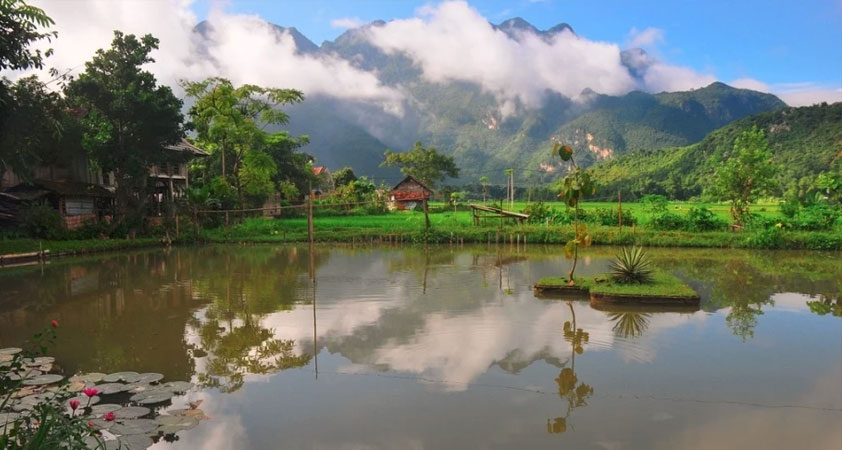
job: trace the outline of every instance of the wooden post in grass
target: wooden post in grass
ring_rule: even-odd
[[[313,204],[314,196],[312,188],[312,182],[309,186],[308,203],[308,236],[312,252],[312,248],[314,241],[314,237],[313,214]]]
[[[622,220],[622,205],[621,190],[618,190],[618,220],[619,224],[620,232],[622,232],[623,221]]]

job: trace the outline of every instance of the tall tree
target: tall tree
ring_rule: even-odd
[[[229,177],[233,178],[241,208],[243,204],[242,174],[253,173],[253,169],[243,169],[243,165],[249,165],[266,159],[257,156],[245,157],[251,152],[263,153],[268,135],[264,130],[265,126],[286,124],[290,118],[280,107],[289,104],[301,102],[304,96],[300,91],[293,89],[268,88],[248,84],[237,87],[228,79],[215,77],[197,82],[181,81],[187,96],[196,99],[189,113],[198,134],[199,140],[213,145],[207,146],[218,159],[223,179],[227,182]]]
[[[32,166],[46,153],[45,145],[54,141],[60,130],[58,126],[59,119],[58,96],[48,92],[35,77],[20,80],[14,84],[5,78],[0,78],[0,179],[8,169],[23,177],[27,179]],[[45,39],[50,40],[56,36],[56,32],[43,30],[55,23],[42,9],[30,5],[22,0],[0,0],[0,70],[23,70],[33,68],[43,68],[44,59],[52,54],[52,48],[45,51],[30,48],[32,44]]]
[[[771,194],[777,185],[775,179],[777,173],[780,169],[772,162],[772,155],[768,148],[766,137],[763,131],[754,126],[751,130],[744,131],[734,142],[733,152],[723,166],[717,171],[715,182],[711,190],[714,195],[729,201],[731,213],[736,223],[743,224],[749,211],[750,204],[756,200],[759,196]]]
[[[419,142],[415,142],[414,147],[407,152],[397,153],[390,150],[385,151],[385,159],[381,167],[399,166],[401,171],[405,175],[411,175],[432,189],[438,181],[443,181],[446,177],[458,177],[460,169],[455,164],[453,157],[440,154],[434,147],[426,148]]]
[[[117,181],[117,220],[140,218],[144,211],[149,166],[170,161],[178,155],[164,147],[177,143],[184,135],[182,124],[181,102],[167,86],[159,86],[152,73],[141,69],[142,65],[154,62],[149,53],[158,48],[158,40],[148,34],[139,39],[134,35],[115,31],[111,46],[108,50],[99,49],[92,60],[86,63],[86,71],[66,86],[69,102],[85,112],[82,122],[82,145],[92,160],[104,172],[113,172]]]
[[[0,129],[0,178],[6,170],[11,170],[25,181],[31,177],[33,168],[37,163],[46,161],[55,162],[64,155],[58,148],[65,128],[69,126],[68,117],[63,108],[63,101],[59,94],[48,90],[35,76],[23,78],[12,84],[2,97],[4,104],[3,110],[7,113]]]

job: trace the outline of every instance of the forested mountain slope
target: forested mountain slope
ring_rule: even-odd
[[[709,134],[698,143],[686,146],[636,151],[594,166],[591,171],[600,187],[602,197],[615,197],[618,189],[634,197],[649,193],[661,193],[677,199],[685,199],[701,195],[706,187],[711,183],[715,169],[732,154],[734,139],[744,131],[756,126],[765,132],[775,162],[780,166],[779,181],[781,194],[799,194],[809,187],[817,174],[829,170],[842,156],[842,103],[835,103],[796,108],[789,108],[753,115],[731,123]]]

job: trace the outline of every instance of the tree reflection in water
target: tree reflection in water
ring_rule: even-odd
[[[559,375],[555,380],[558,386],[558,395],[567,402],[567,408],[564,416],[547,420],[547,433],[566,433],[572,411],[576,408],[588,405],[586,399],[594,394],[594,389],[590,385],[580,382],[575,370],[575,358],[577,354],[581,355],[584,349],[583,345],[589,341],[589,334],[582,329],[577,328],[575,311],[572,302],[568,301],[567,303],[572,315],[572,321],[564,321],[564,339],[571,344],[571,350],[570,367],[563,367]]]
[[[232,392],[242,388],[246,374],[270,374],[286,369],[305,366],[312,360],[313,355],[295,353],[295,340],[287,340],[276,337],[274,330],[261,325],[263,317],[280,310],[291,309],[294,303],[306,303],[311,300],[296,295],[307,282],[301,275],[316,267],[310,253],[292,249],[262,255],[265,263],[254,265],[254,253],[242,259],[227,256],[224,270],[214,271],[212,279],[197,280],[195,286],[202,295],[214,299],[201,315],[194,317],[190,324],[199,339],[199,349],[194,349],[194,355],[206,358],[203,364],[197,364],[197,376],[200,386],[217,388],[224,392]],[[273,295],[267,295],[266,285],[271,286]],[[319,255],[311,255],[317,260]]]

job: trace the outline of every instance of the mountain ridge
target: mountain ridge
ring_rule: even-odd
[[[289,33],[301,54],[327,54],[344,59],[357,68],[374,74],[386,86],[401,90],[406,96],[404,117],[397,117],[363,104],[318,95],[308,96],[303,104],[289,109],[292,119],[289,131],[310,136],[311,144],[303,149],[333,170],[350,164],[358,173],[383,177],[387,172],[379,167],[385,147],[399,151],[410,147],[416,139],[454,157],[458,166],[463,167],[461,181],[470,182],[483,175],[493,180],[502,179],[504,168],[528,166],[530,170],[520,173],[532,182],[541,182],[556,176],[560,167],[549,159],[546,148],[554,137],[570,142],[584,155],[580,162],[585,166],[638,149],[684,146],[700,140],[708,133],[733,120],[761,112],[786,107],[775,95],[734,88],[719,82],[691,91],[660,93],[633,91],[621,96],[602,95],[586,88],[577,102],[558,93],[547,92],[542,104],[536,108],[520,108],[513,114],[502,117],[497,99],[477,84],[469,82],[430,82],[423,77],[423,69],[402,53],[386,52],[369,42],[366,30],[385,25],[385,21],[374,21],[360,27],[346,30],[335,39],[316,45],[293,27],[274,26],[279,33]],[[492,26],[516,41],[529,32],[547,40],[566,31],[575,34],[571,26],[562,22],[546,30],[541,30],[517,16]],[[642,77],[652,58],[642,49],[623,50],[621,57],[631,76]],[[201,35],[206,35],[207,24],[196,28]]]

